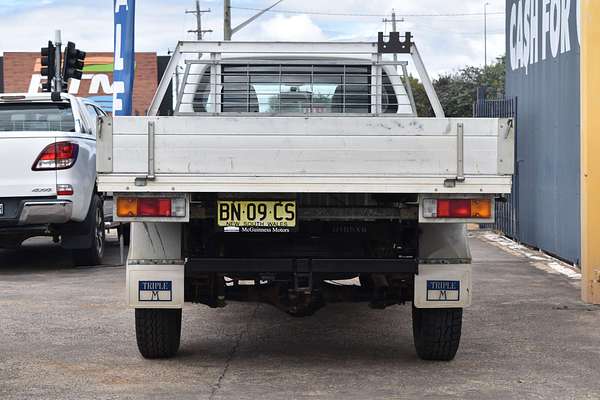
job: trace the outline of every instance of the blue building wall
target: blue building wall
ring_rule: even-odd
[[[518,97],[518,136],[517,140],[518,188],[518,210],[519,238],[522,242],[542,249],[577,264],[580,258],[580,61],[578,0],[506,0],[507,80],[507,97]]]

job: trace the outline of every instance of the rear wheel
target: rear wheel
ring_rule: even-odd
[[[413,306],[413,331],[415,348],[419,357],[424,360],[447,361],[451,361],[455,356],[459,347],[462,327],[462,308],[438,309],[420,309]]]
[[[172,357],[177,353],[180,343],[182,309],[135,309],[136,335],[138,348],[143,357],[148,359],[165,358]]]
[[[104,252],[105,237],[104,216],[103,206],[101,198],[96,193],[92,198],[89,211],[86,220],[89,218],[89,222],[90,230],[88,234],[90,235],[90,247],[83,249],[79,249],[73,250],[73,256],[76,265],[81,266],[101,265]]]

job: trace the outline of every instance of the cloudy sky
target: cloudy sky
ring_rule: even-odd
[[[479,65],[484,63],[483,18],[484,0],[284,0],[281,4],[234,36],[235,40],[375,40],[378,31],[391,28],[390,24],[383,23],[382,19],[394,9],[405,21],[399,23],[399,31],[413,31],[425,62],[433,75],[454,70],[466,64]],[[38,51],[45,41],[53,37],[54,29],[62,29],[64,39],[76,42],[79,48],[88,51],[112,51],[113,35],[112,0],[0,0],[0,51]],[[175,46],[177,40],[194,38],[187,30],[196,28],[194,15],[185,15],[185,10],[194,8],[194,0],[137,0],[136,31],[136,51],[156,51],[163,55]],[[504,0],[488,0],[488,58],[491,60],[504,53]],[[206,40],[222,40],[222,0],[202,0],[202,7],[213,10],[203,18],[204,28],[215,30],[206,36]],[[249,9],[268,7],[275,0],[232,0],[234,26],[256,12]]]

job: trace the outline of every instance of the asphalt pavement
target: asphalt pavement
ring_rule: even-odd
[[[109,243],[105,267],[74,267],[68,253],[46,240],[34,239],[18,251],[0,251],[0,399],[270,399],[600,399],[600,308],[582,304],[576,281],[535,268],[530,258],[507,252],[476,234],[471,240],[474,259],[474,305],[464,313],[463,337],[457,357],[452,363],[419,361],[413,349],[410,306],[395,306],[382,311],[369,309],[367,305],[331,305],[309,318],[295,319],[267,305],[233,304],[216,311],[200,305],[185,305],[180,355],[172,360],[150,361],[140,357],[135,343],[134,312],[125,305],[125,270],[119,263],[118,243]]]

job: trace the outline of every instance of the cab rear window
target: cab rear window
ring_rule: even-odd
[[[372,73],[370,65],[281,64],[242,64],[222,64],[220,103],[215,104],[224,112],[289,113],[371,113],[372,93]],[[217,100],[211,93],[210,70],[206,70],[200,80],[193,103],[195,112],[205,112],[212,109]],[[398,100],[389,77],[384,70],[383,75],[382,112],[387,113],[398,113]]]
[[[66,103],[0,103],[0,132],[41,131],[74,132],[75,128],[74,118],[70,104]]]

